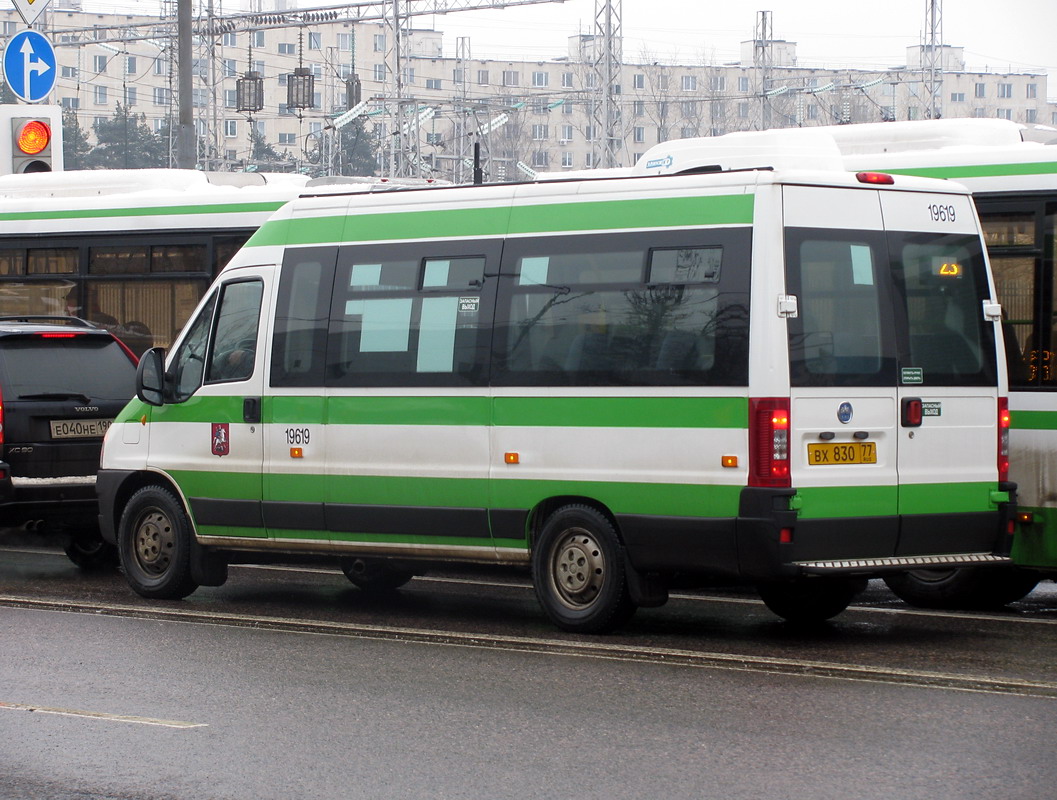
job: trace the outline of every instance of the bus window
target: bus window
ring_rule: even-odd
[[[28,274],[35,274],[76,273],[78,265],[78,248],[39,248],[28,250]]]
[[[0,250],[0,275],[24,275],[26,271],[26,254],[24,249],[20,248],[16,249],[4,249]]]
[[[991,262],[997,294],[1003,309],[1003,334],[1007,338],[1006,345],[1009,373],[1009,382],[1012,387],[1022,387],[1038,381],[1037,353],[1032,353],[1036,339],[1034,319],[1037,302],[1035,289],[1036,259],[1032,256],[1006,255],[991,255]]]
[[[223,288],[206,379],[207,382],[237,381],[248,379],[253,373],[263,289],[263,283],[257,280],[228,283]]]
[[[271,385],[278,387],[322,387],[326,349],[329,305],[337,253],[337,247],[289,249],[285,256],[278,289],[271,359]]]
[[[497,381],[509,385],[743,385],[747,379],[748,271],[746,234],[709,230],[707,237],[698,232],[677,236],[571,237],[567,239],[518,242],[512,256],[498,339]],[[623,239],[625,250],[615,247]]]
[[[878,234],[860,232],[812,231],[790,229],[787,243],[787,290],[798,297],[798,315],[789,320],[789,338],[791,381],[794,386],[817,386],[888,385],[894,382],[894,346],[881,309],[887,308],[884,267],[887,263],[882,242]]]

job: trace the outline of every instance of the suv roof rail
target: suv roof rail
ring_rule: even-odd
[[[99,327],[94,324],[81,318],[71,316],[59,315],[8,315],[6,316],[0,316],[0,321],[7,322],[46,323],[72,325],[77,325],[94,328]]]

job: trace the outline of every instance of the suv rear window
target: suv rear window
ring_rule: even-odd
[[[3,337],[0,341],[0,348],[5,376],[4,397],[10,400],[41,395],[65,394],[84,395],[95,400],[122,400],[131,398],[135,393],[135,371],[129,369],[129,357],[110,336],[78,336],[67,339],[46,338],[39,335]]]

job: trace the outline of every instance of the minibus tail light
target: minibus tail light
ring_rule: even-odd
[[[788,398],[752,398],[750,402],[750,419],[749,423],[750,453],[749,485],[756,487],[791,487],[789,452],[790,420],[790,403]]]
[[[857,180],[861,183],[880,185],[890,185],[894,184],[894,179],[892,175],[886,173],[870,172],[860,172],[856,174]]]
[[[1008,481],[1009,473],[1009,451],[1010,415],[1008,404],[1008,398],[1000,397],[998,403],[998,480],[1002,482]]]

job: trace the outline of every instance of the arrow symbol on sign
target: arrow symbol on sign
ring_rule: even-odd
[[[27,37],[21,46],[20,51],[23,56],[24,82],[23,90],[26,95],[31,95],[30,82],[33,74],[42,75],[50,70],[51,66],[37,57],[31,42]]]

